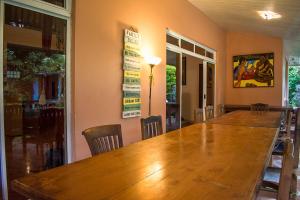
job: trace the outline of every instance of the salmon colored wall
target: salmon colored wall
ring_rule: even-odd
[[[124,141],[126,145],[141,140],[140,118],[126,119],[121,119],[121,102],[122,94],[121,90],[122,76],[122,61],[123,33],[124,29],[133,26],[137,28],[142,35],[143,41],[143,47],[153,54],[162,58],[162,63],[154,69],[154,78],[153,97],[152,104],[153,108],[152,113],[157,115],[160,114],[165,118],[165,110],[166,74],[165,70],[166,56],[166,27],[174,31],[210,47],[217,50],[217,103],[223,103],[224,89],[224,78],[226,58],[225,54],[226,36],[225,32],[211,21],[203,14],[186,0],[153,0],[149,1],[139,0],[112,0],[103,2],[98,0],[76,0],[73,12],[73,56],[73,75],[74,89],[73,93],[74,113],[74,158],[77,160],[90,156],[89,150],[85,140],[81,134],[82,130],[92,126],[116,123],[121,123]],[[142,73],[142,112],[144,118],[147,114],[148,102],[149,66],[144,66]]]
[[[265,103],[272,105],[276,105],[280,106],[282,103],[282,89],[283,49],[283,43],[282,39],[274,37],[265,36],[260,34],[243,32],[227,32],[226,47],[227,60],[226,71],[226,83],[225,100],[225,104],[243,104],[243,105],[260,102]],[[262,53],[269,53],[274,51],[274,58],[275,66],[274,75],[275,81],[274,79],[275,86],[268,88],[233,88],[232,58],[232,57],[236,55],[240,55]]]

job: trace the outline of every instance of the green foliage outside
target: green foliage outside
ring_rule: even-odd
[[[21,71],[22,73],[22,80],[29,80],[33,78],[36,74],[59,73],[64,72],[65,68],[65,55],[63,54],[52,54],[51,56],[47,56],[44,52],[36,51],[29,52],[28,54],[23,60],[18,58],[17,57],[14,52],[14,51],[7,49],[4,53],[4,57],[7,57],[8,64],[14,66],[15,66],[16,70]]]
[[[62,75],[65,71],[65,54],[51,54],[49,57],[45,52],[37,51],[33,51],[29,52],[24,58],[18,58],[14,51],[7,48],[4,52],[4,57],[7,61],[7,65],[13,67],[15,71],[19,71],[21,73],[21,77],[17,79],[4,79],[4,89],[6,97],[13,97],[21,101],[25,101],[31,99],[31,92],[27,86],[32,84],[32,82],[36,80],[41,75],[45,76],[52,73],[57,74],[61,73]]]
[[[294,107],[300,107],[300,66],[290,66],[289,69],[289,104]],[[298,85],[298,90],[297,88]]]
[[[167,90],[167,101],[170,102],[176,102],[176,68],[175,66],[167,65],[166,68],[166,74]]]

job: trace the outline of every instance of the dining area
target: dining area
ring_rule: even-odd
[[[161,116],[153,116],[141,119],[142,141],[123,147],[121,125],[117,124],[100,126],[87,129],[82,132],[91,151],[92,157],[77,162],[12,181],[12,186],[14,190],[30,199],[262,199],[266,198],[283,199],[288,199],[297,193],[293,191],[295,174],[294,170],[298,165],[298,149],[296,121],[296,113],[291,108],[283,108],[281,112],[275,111],[269,111],[268,105],[258,104],[253,104],[249,111],[237,110],[226,114],[218,111],[220,115],[209,119],[205,108],[202,114],[207,117],[204,121],[166,133],[162,133]],[[278,166],[273,165],[273,156],[282,163]],[[224,106],[220,106],[221,110],[225,111]]]

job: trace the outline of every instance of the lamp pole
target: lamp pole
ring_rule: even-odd
[[[152,89],[153,74],[153,67],[156,65],[150,64],[150,73],[149,77],[150,81],[150,85],[149,98],[149,106],[148,115],[151,116],[151,103]]]
[[[154,66],[158,65],[161,61],[161,58],[152,56],[146,56],[145,59],[147,64],[149,64],[150,68],[150,76],[149,74],[150,83],[149,100],[149,106],[148,115],[151,116],[151,101],[152,91],[153,75],[153,70]]]

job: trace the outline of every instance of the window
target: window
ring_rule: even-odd
[[[291,66],[290,65],[288,74],[289,86],[289,103],[291,106],[295,106],[299,107],[300,105],[300,66]]]
[[[206,51],[206,57],[213,59],[214,59],[214,54],[208,51]]]
[[[170,49],[177,49],[174,51],[180,51],[184,50],[185,53],[199,58],[202,59],[208,60],[211,62],[215,63],[216,60],[215,55],[215,50],[212,49],[193,40],[180,35],[168,29],[167,30],[166,38],[167,44],[167,48]]]
[[[72,155],[71,147],[70,116],[69,108],[71,103],[70,96],[70,18],[71,10],[66,8],[71,4],[71,0],[6,0],[0,2],[0,9],[5,11],[4,17],[0,17],[0,22],[4,37],[0,38],[1,52],[0,70],[3,75],[0,79],[0,85],[3,89],[0,101],[1,117],[0,126],[1,138],[0,142],[1,150],[1,166],[2,170],[0,175],[1,181],[0,199],[21,199],[12,189],[10,184],[11,180],[32,173],[58,166],[71,161]],[[40,139],[47,134],[47,140],[53,138],[50,145],[55,144],[51,149],[45,147],[39,143],[43,150],[35,151],[36,141],[45,141]],[[23,151],[18,151],[19,145]]]
[[[172,44],[176,46],[179,46],[179,39],[176,38],[169,35],[167,35],[167,43]]]
[[[176,66],[168,65],[166,66],[167,82],[167,101],[170,102],[176,102]]]
[[[55,5],[62,7],[65,7],[65,0],[41,0]]]
[[[14,179],[22,177],[32,173],[59,166],[65,164],[65,159],[64,155],[65,149],[65,116],[64,118],[66,97],[64,87],[62,87],[62,93],[59,92],[59,80],[65,87],[66,68],[66,30],[67,22],[66,20],[12,5],[5,5],[4,43],[3,84],[5,113],[4,113],[6,157],[6,163],[8,175],[8,183]],[[55,143],[56,145],[48,149],[43,149],[42,153],[33,151],[24,136],[31,138],[30,143],[42,145]],[[10,187],[8,195],[10,199],[19,199],[20,197]],[[17,151],[20,147],[24,151]]]
[[[184,40],[181,40],[181,46],[183,49],[190,50],[188,51],[194,52],[194,44],[191,43]]]
[[[200,55],[205,56],[205,49],[201,48],[202,47],[195,46],[195,53],[199,54]]]

